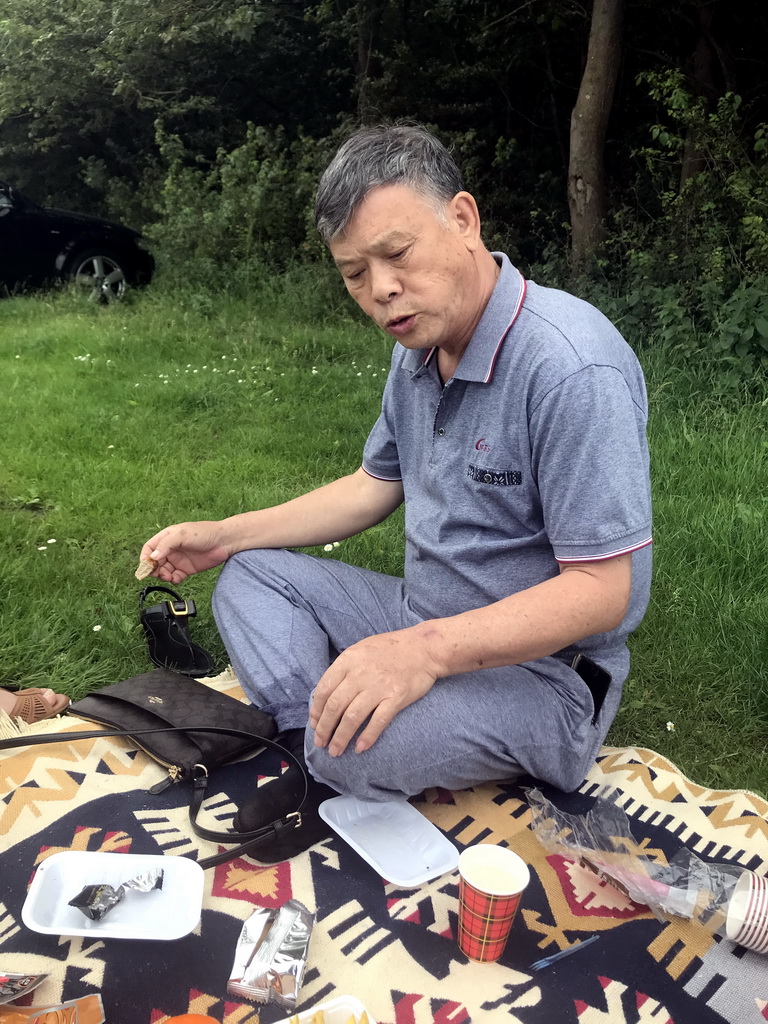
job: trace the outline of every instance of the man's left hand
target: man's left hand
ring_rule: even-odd
[[[328,746],[331,756],[341,755],[361,725],[369,719],[355,745],[355,751],[359,753],[371,747],[398,712],[427,693],[438,678],[437,666],[421,640],[415,638],[410,629],[371,636],[351,646],[341,654],[322,676],[314,692],[309,717],[310,724],[315,731],[315,746]]]

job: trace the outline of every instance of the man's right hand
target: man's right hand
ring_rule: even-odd
[[[152,559],[158,564],[152,576],[167,582],[179,584],[192,574],[212,568],[224,562],[232,552],[224,545],[222,524],[214,520],[176,524],[165,528],[145,543],[141,551],[140,559]]]

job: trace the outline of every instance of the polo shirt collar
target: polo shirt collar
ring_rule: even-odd
[[[526,284],[522,274],[512,265],[505,253],[493,252],[493,256],[500,265],[500,273],[493,291],[479,323],[454,374],[454,378],[486,383],[491,381],[496,360],[502,345],[521,310],[525,298]],[[428,366],[435,356],[436,348],[428,350],[407,350],[402,363],[403,368],[414,374]]]

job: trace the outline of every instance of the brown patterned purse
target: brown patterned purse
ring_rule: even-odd
[[[268,714],[186,676],[166,669],[158,669],[96,690],[68,708],[67,713],[108,727],[106,731],[27,734],[0,742],[0,749],[59,741],[70,742],[85,738],[121,736],[130,739],[168,770],[168,778],[152,788],[150,792],[159,793],[176,781],[191,781],[193,786],[190,808],[190,821],[195,834],[213,842],[238,845],[234,848],[200,861],[202,867],[214,866],[241,855],[288,829],[301,826],[301,810],[307,795],[306,772],[297,758],[273,739],[277,731],[274,719]],[[206,794],[209,770],[266,747],[275,750],[294,768],[300,772],[304,781],[303,794],[295,810],[264,827],[248,832],[224,832],[205,829],[196,820]]]

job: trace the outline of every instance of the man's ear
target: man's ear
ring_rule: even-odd
[[[481,225],[478,208],[473,196],[464,190],[456,194],[448,205],[449,215],[470,252],[475,251],[481,243],[480,238]]]

